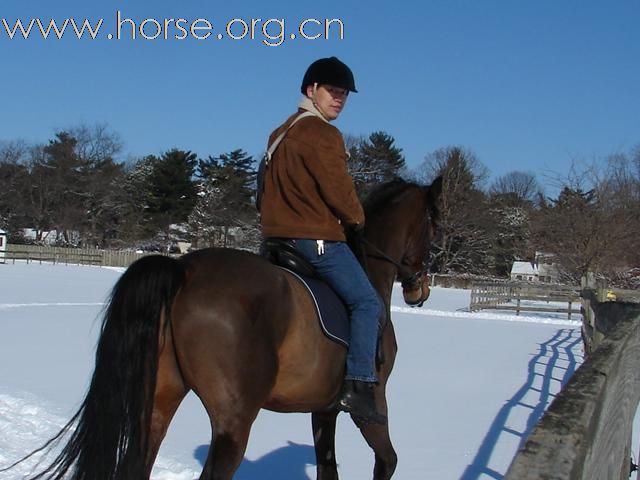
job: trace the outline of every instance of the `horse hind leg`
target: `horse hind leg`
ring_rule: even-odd
[[[259,407],[243,413],[239,412],[218,413],[212,420],[212,440],[209,450],[206,463],[199,480],[231,480],[243,459],[252,425],[259,411]]]
[[[242,375],[238,372],[226,371],[223,377],[203,382],[204,389],[196,391],[211,419],[212,439],[205,466],[199,480],[231,480],[243,459],[252,425],[267,397],[273,382],[273,369],[268,362],[259,363],[250,358],[238,363],[255,365],[253,376]]]
[[[253,377],[242,376],[239,372],[226,371],[221,377],[202,380],[202,389],[194,389],[202,402],[211,421],[212,438],[206,462],[199,480],[231,480],[234,474],[242,462],[248,441],[252,425],[266,399],[271,384],[269,375],[256,366]],[[257,365],[254,361],[240,362],[240,364],[248,364]]]
[[[146,462],[146,478],[149,478],[162,441],[165,436],[170,423],[180,404],[189,390],[185,385],[176,360],[173,348],[169,342],[165,342],[165,346],[160,354],[150,429]],[[171,339],[169,334],[167,339]]]

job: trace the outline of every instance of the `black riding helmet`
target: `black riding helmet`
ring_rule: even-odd
[[[322,84],[327,84],[342,88],[352,92],[357,93],[353,74],[349,67],[336,57],[330,57],[317,60],[310,65],[305,73],[302,81],[301,90],[302,94],[305,95],[307,86],[315,83]]]

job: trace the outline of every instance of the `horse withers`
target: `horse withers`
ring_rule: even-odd
[[[115,284],[105,315],[96,353],[96,365],[89,390],[78,412],[51,443],[69,437],[60,454],[47,469],[32,478],[87,480],[131,480],[149,478],[161,441],[181,401],[191,389],[198,395],[211,419],[212,440],[200,480],[230,480],[242,461],[252,425],[261,408],[282,412],[311,412],[319,480],[338,479],[334,442],[337,411],[334,406],[345,372],[346,348],[323,335],[317,321],[314,301],[297,278],[256,255],[239,250],[212,248],[193,252],[177,259],[157,255],[145,257],[132,264]],[[387,318],[380,338],[385,360],[379,367],[375,396],[379,412],[388,415],[385,390],[398,348],[390,315],[390,299],[394,280],[401,280],[405,302],[414,305],[423,303],[429,295],[425,261],[429,245],[434,236],[438,215],[437,202],[442,189],[440,177],[427,187],[398,180],[377,187],[365,202],[366,224],[362,253],[372,282],[385,302]],[[390,479],[398,459],[389,437],[388,425],[358,424],[362,434],[375,453],[374,480]]]

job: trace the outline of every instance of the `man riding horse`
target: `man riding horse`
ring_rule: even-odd
[[[307,260],[315,267],[317,275],[331,286],[349,309],[351,340],[347,355],[345,380],[338,401],[338,408],[351,414],[360,421],[367,423],[386,423],[386,418],[376,410],[373,387],[377,381],[375,363],[378,329],[383,311],[382,302],[356,257],[346,243],[345,229],[363,230],[365,220],[363,210],[347,167],[347,155],[342,134],[330,122],[337,119],[344,107],[350,92],[357,92],[353,75],[349,67],[335,57],[318,59],[309,66],[302,80],[301,91],[304,97],[298,106],[298,110],[271,134],[269,144],[273,151],[268,168],[261,174],[261,224],[263,237],[285,239]]]
[[[243,460],[253,423],[262,408],[280,412],[311,412],[318,480],[338,479],[335,437],[338,408],[350,412],[375,456],[373,480],[391,480],[398,458],[388,433],[386,387],[395,362],[397,343],[390,312],[393,283],[399,279],[405,304],[420,306],[429,296],[427,253],[438,224],[442,178],[427,186],[397,179],[375,187],[364,203],[367,221],[364,252],[371,284],[345,242],[345,228],[363,228],[364,215],[346,168],[346,155],[341,135],[330,123],[343,109],[348,93],[356,90],[350,69],[334,57],[313,62],[302,81],[303,100],[299,111],[274,133],[268,153],[272,153],[270,164],[263,171],[262,225],[265,236],[287,239],[335,289],[351,312],[351,338],[349,350],[323,333],[318,321],[317,304],[298,277],[253,253],[229,248],[206,248],[175,258],[158,255],[146,256],[130,265],[115,285],[105,309],[92,379],[86,397],[76,413],[53,439],[12,466],[61,443],[58,456],[29,479],[110,480],[148,479],[173,415],[189,391],[195,392],[206,410],[211,426],[211,442],[200,480],[231,480]],[[385,360],[374,367],[378,323],[383,311],[385,319],[380,338]]]

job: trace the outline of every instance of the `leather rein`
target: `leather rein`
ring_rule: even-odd
[[[378,247],[365,238],[362,238],[361,241],[376,253],[366,253],[367,256],[373,258],[386,261],[395,266],[398,270],[398,275],[403,289],[415,288],[422,281],[428,270],[428,263],[423,261],[422,268],[412,273],[409,270],[407,265],[401,262],[395,260],[389,256]]]

